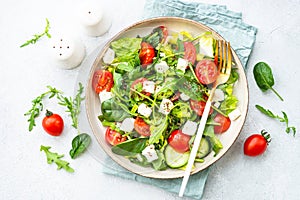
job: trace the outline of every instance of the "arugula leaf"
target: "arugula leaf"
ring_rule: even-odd
[[[272,91],[278,96],[281,101],[283,101],[283,98],[279,95],[277,91],[273,89],[274,82],[274,78],[272,72],[272,70],[269,65],[264,62],[258,62],[254,67],[253,71],[255,80],[259,88],[264,92],[270,89]]]
[[[145,148],[147,144],[148,138],[137,138],[129,140],[128,140],[112,147],[111,149],[113,153],[124,156],[134,156],[137,154],[142,152]]]
[[[77,93],[74,99],[71,97],[68,98],[61,95],[57,95],[57,97],[59,101],[59,105],[66,106],[67,108],[66,112],[69,112],[73,122],[72,126],[77,129],[78,127],[78,116],[80,112],[81,101],[84,100],[84,97],[80,96],[84,93],[83,92],[84,87],[83,89],[82,83],[79,83],[79,88],[77,91]]]
[[[166,130],[168,127],[168,117],[166,116],[164,120],[163,118],[162,124],[161,122],[158,126],[152,125],[150,126],[151,134],[149,140],[149,144],[151,144],[158,143],[160,139],[164,138],[163,137],[163,134]]]
[[[72,141],[72,148],[69,153],[69,154],[73,160],[74,159],[84,152],[90,144],[91,140],[91,138],[88,134],[84,133],[81,134],[77,135]]]
[[[42,101],[45,97],[49,95],[49,99],[53,98],[54,96],[58,96],[63,93],[57,89],[50,86],[47,86],[48,90],[37,97],[33,100],[32,101],[32,108],[25,113],[24,116],[29,116],[29,119],[27,120],[29,123],[29,131],[32,131],[33,127],[37,125],[35,123],[35,118],[39,116],[40,112],[41,111],[42,111],[44,106],[43,105]]]
[[[31,39],[26,41],[25,43],[20,46],[20,48],[24,47],[30,44],[35,44],[39,39],[45,35],[49,38],[51,38],[51,35],[49,34],[50,24],[47,18],[46,19],[46,26],[44,32],[41,34],[36,34],[32,35],[35,37]]]
[[[48,164],[52,164],[53,162],[57,165],[57,169],[60,170],[62,168],[66,170],[68,172],[73,173],[74,171],[74,169],[70,167],[68,162],[60,159],[65,155],[60,155],[56,153],[51,152],[48,150],[52,147],[46,146],[41,145],[40,147],[40,151],[44,151],[47,157],[47,162]]]
[[[255,105],[255,106],[259,111],[267,116],[272,118],[275,119],[279,120],[280,122],[284,122],[286,126],[286,133],[290,133],[291,131],[293,132],[293,136],[295,136],[296,132],[296,128],[293,126],[289,126],[289,120],[287,114],[285,112],[281,111],[283,115],[283,117],[279,117],[281,116],[275,114],[271,111],[268,109],[266,109],[259,105]]]

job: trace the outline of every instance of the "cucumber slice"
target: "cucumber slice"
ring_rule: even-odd
[[[174,168],[179,168],[187,164],[189,158],[190,152],[180,153],[176,152],[170,145],[167,145],[164,152],[165,156],[166,163],[169,167]]]
[[[211,151],[212,149],[211,150],[211,145],[209,141],[209,140],[203,137],[202,139],[201,137],[200,145],[196,155],[196,158],[203,158],[207,156]]]

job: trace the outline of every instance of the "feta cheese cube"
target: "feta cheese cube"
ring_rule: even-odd
[[[126,118],[126,120],[125,118],[121,124],[120,129],[121,130],[125,132],[131,132],[134,128],[134,119],[132,118]]]
[[[184,58],[179,58],[178,61],[176,69],[177,67],[177,69],[182,71],[185,72],[186,68],[188,65],[188,60],[182,59]]]
[[[191,98],[189,96],[184,93],[180,93],[180,97],[183,101],[187,101]]]
[[[220,89],[216,89],[214,93],[214,95],[212,99],[212,102],[216,102],[223,101],[225,99],[225,95],[223,91]]]
[[[171,101],[168,99],[163,99],[160,105],[159,112],[161,112],[161,113],[166,115],[170,113],[171,109],[173,108],[173,104],[172,101]]]
[[[218,107],[222,104],[221,103],[217,101],[216,103],[215,101],[213,105],[217,108],[220,108]]]
[[[155,89],[155,93],[158,93],[162,88],[162,86],[158,85],[157,85]]]
[[[188,120],[187,121],[184,125],[182,129],[182,132],[187,135],[193,136],[196,132],[198,127],[196,122],[195,122]]]
[[[108,49],[104,55],[103,58],[103,62],[107,64],[111,64],[113,61],[115,57],[115,53],[113,49],[109,48]]]
[[[153,144],[148,146],[142,151],[142,155],[145,156],[148,162],[151,162],[158,159],[158,156],[155,149],[155,148]]]
[[[102,103],[107,100],[111,98],[112,98],[112,93],[111,92],[107,92],[105,89],[104,91],[102,91],[99,93],[100,103]]]
[[[138,113],[139,113],[144,116],[147,117],[149,117],[150,116],[152,112],[151,108],[150,108],[145,104],[143,103],[139,105],[138,109]]]
[[[154,93],[155,89],[155,83],[152,81],[144,81],[143,84],[143,91],[148,92],[152,94]]]
[[[155,65],[154,67],[157,72],[160,73],[165,73],[169,68],[168,64],[164,61],[162,61],[156,64]]]
[[[234,110],[228,114],[228,118],[229,117],[231,121],[233,121],[240,117],[241,115],[241,113],[239,109],[236,109]]]

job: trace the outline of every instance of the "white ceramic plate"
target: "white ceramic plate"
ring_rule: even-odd
[[[105,134],[106,128],[102,126],[101,122],[97,119],[100,112],[100,104],[98,95],[92,90],[92,79],[94,72],[102,67],[102,58],[109,47],[111,42],[123,37],[135,37],[138,35],[145,35],[150,33],[153,28],[162,25],[173,31],[188,31],[194,35],[198,35],[209,30],[216,39],[223,39],[218,33],[206,26],[200,23],[186,19],[174,17],[162,17],[160,18],[154,18],[138,22],[120,32],[108,41],[95,60],[91,69],[88,82],[86,88],[86,109],[87,117],[94,135],[102,148],[113,160],[123,167],[134,173],[147,177],[163,179],[166,179],[183,177],[185,171],[177,169],[169,169],[162,171],[156,171],[149,167],[149,168],[142,167],[131,162],[127,159],[125,157],[114,154],[111,150],[111,146],[105,142]],[[191,173],[196,173],[205,169],[220,159],[228,150],[233,144],[239,135],[245,120],[248,108],[248,88],[247,81],[243,67],[236,54],[233,50],[232,53],[239,75],[239,79],[234,88],[234,92],[239,100],[238,108],[241,112],[241,116],[236,120],[232,122],[230,127],[227,132],[218,136],[223,144],[223,148],[215,158],[212,153],[207,156],[204,163],[196,163],[196,169]]]

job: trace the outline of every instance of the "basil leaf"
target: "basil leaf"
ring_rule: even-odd
[[[258,62],[254,67],[253,71],[255,80],[259,88],[264,92],[270,89],[271,90],[283,101],[283,98],[278,94],[276,90],[274,90],[272,86],[274,85],[274,78],[272,73],[272,69],[269,66],[269,65],[264,62]]]
[[[89,145],[91,141],[91,139],[89,135],[85,133],[83,133],[81,134],[76,136],[72,141],[72,148],[69,153],[72,159],[74,159],[84,152],[87,148]]]
[[[123,156],[134,156],[139,153],[140,153],[145,149],[148,139],[149,138],[134,138],[136,139],[128,140],[117,145],[112,147],[112,149],[111,149],[113,153]]]

